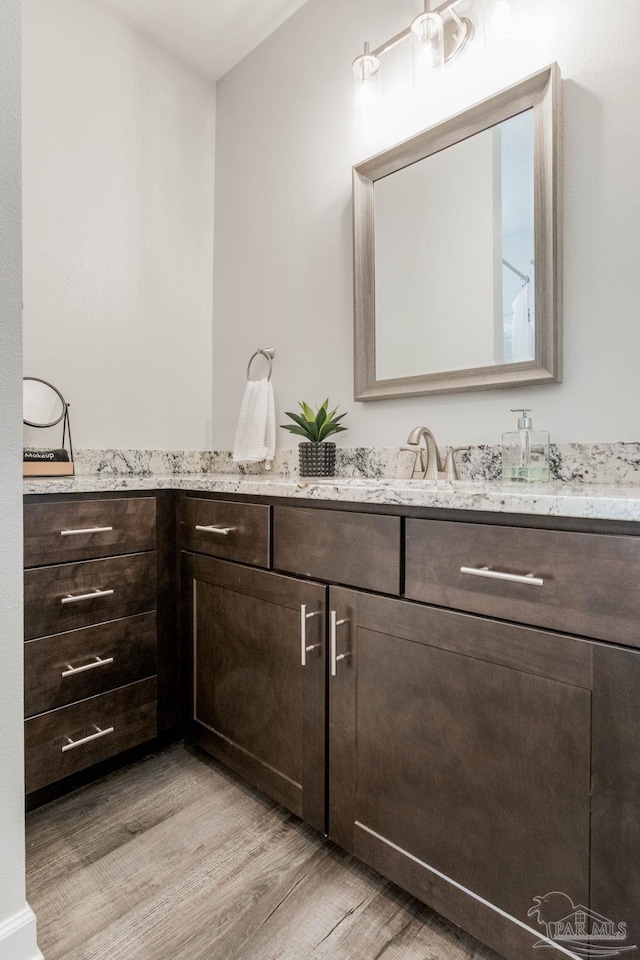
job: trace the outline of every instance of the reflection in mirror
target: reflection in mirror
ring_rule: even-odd
[[[528,110],[374,183],[375,230],[375,271],[376,379],[389,379],[535,359],[535,305],[530,281],[534,256],[534,213],[533,110]]]
[[[61,422],[65,414],[66,406],[64,399],[57,389],[45,381],[35,378],[24,377],[23,382],[23,419],[25,424],[36,427],[48,427],[53,426]]]
[[[534,119],[532,109],[497,126],[501,142],[501,226],[502,308],[503,356],[495,362],[521,362],[535,359],[535,222],[534,195]]]
[[[555,64],[475,106],[354,167],[354,223],[355,399],[363,400],[555,382],[561,380],[561,269],[559,143],[559,70]]]

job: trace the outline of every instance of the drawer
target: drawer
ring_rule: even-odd
[[[269,567],[270,508],[265,505],[184,497],[181,506],[181,547],[186,550],[263,567]]]
[[[121,557],[44,567],[25,571],[24,578],[25,604],[25,640],[81,628],[93,624],[127,617],[154,610],[156,603],[156,553],[145,553]]]
[[[274,510],[274,565],[276,569],[313,578],[389,594],[398,594],[400,589],[400,518],[340,511],[276,506]]]
[[[26,791],[31,792],[156,737],[157,724],[156,681],[154,677],[27,720],[25,726]]]
[[[156,613],[149,613],[25,642],[25,715],[28,717],[97,695],[156,674]]]
[[[406,520],[406,594],[408,598],[489,616],[640,647],[640,597],[637,586],[640,569],[640,538],[424,520]],[[519,577],[515,580],[496,578],[496,574]]]
[[[28,567],[155,550],[155,497],[140,497],[131,499],[73,500],[66,502],[26,503],[24,510],[24,566]]]

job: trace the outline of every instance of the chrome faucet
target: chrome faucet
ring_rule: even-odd
[[[467,451],[470,447],[448,447],[444,467],[443,467],[438,446],[432,431],[425,427],[418,427],[411,431],[407,441],[407,446],[402,448],[416,453],[416,459],[411,479],[439,480],[437,479],[452,480],[458,479],[458,473],[454,455],[459,452]],[[424,439],[425,446],[421,445]]]

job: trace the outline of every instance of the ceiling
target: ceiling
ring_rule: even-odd
[[[101,0],[156,42],[210,78],[215,81],[259,44],[307,0]]]

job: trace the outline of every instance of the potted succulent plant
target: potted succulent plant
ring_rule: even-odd
[[[328,398],[315,412],[306,402],[298,402],[303,415],[286,411],[286,416],[294,420],[293,424],[282,425],[283,428],[298,436],[306,437],[306,441],[299,444],[299,461],[300,477],[335,476],[336,444],[333,442],[326,442],[328,437],[347,430],[339,424],[347,413],[337,414],[338,407],[331,411],[328,410],[329,403]]]

